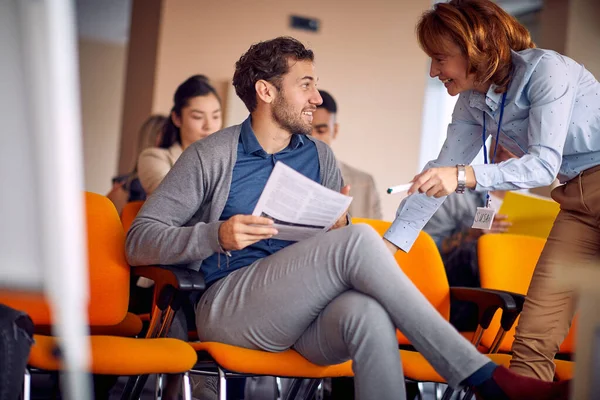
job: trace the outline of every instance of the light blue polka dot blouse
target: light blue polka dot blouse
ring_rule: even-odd
[[[580,172],[600,164],[600,84],[589,71],[571,59],[552,51],[540,49],[530,49],[519,52],[512,52],[513,76],[507,94],[499,142],[510,151],[520,157],[497,164],[473,165],[477,181],[476,190],[511,190],[532,188],[551,184],[557,176],[562,183],[577,176]],[[461,93],[455,107],[444,145],[437,159],[428,163],[425,168],[469,164],[481,149],[483,115],[485,111],[487,136],[496,136],[503,94],[495,93],[496,86],[492,85],[486,94],[473,91]],[[416,239],[420,231],[444,200],[432,198],[419,194],[405,199],[399,206],[396,218],[385,237],[403,250],[408,251]]]

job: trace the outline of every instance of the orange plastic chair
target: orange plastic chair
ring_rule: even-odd
[[[96,228],[88,230],[88,250],[90,301],[88,308],[89,315],[95,316],[89,319],[91,335],[100,335],[105,334],[130,337],[138,335],[142,329],[142,320],[134,314],[126,312],[129,293],[119,293],[115,290],[100,289],[98,283],[104,282],[108,279],[112,279],[116,288],[120,288],[129,278],[129,271],[121,269],[112,271],[109,267],[114,259],[125,264],[123,245],[119,243],[120,236],[114,232],[109,239],[104,233],[116,228],[111,223],[111,217],[117,212],[112,203],[110,212],[107,204],[102,204],[103,208],[95,206],[102,196],[91,193],[85,193],[86,212],[87,226],[91,228],[91,224],[96,224]],[[24,293],[1,293],[0,298],[0,303],[7,304],[13,308],[27,312],[34,322],[36,334],[51,335],[52,318],[49,306],[44,296],[38,294]],[[110,309],[126,310],[124,314],[105,314],[101,311],[105,308]],[[96,245],[99,241],[105,244],[106,248]],[[104,214],[109,214],[109,218],[103,219]]]
[[[490,289],[506,291],[525,297],[536,265],[547,240],[537,237],[507,234],[488,234],[482,236],[478,242],[478,256],[481,286]],[[516,326],[518,322],[518,317],[510,330],[506,331],[500,326],[500,315],[496,315],[489,329],[482,339],[482,344],[490,349],[491,353],[501,352],[510,353],[513,342]],[[570,331],[560,348],[559,353],[569,354],[574,352],[577,315],[574,320]],[[494,335],[494,331],[499,333]]]
[[[139,201],[134,201],[126,203],[121,213],[121,221],[125,232],[128,231],[133,221],[139,212],[144,203],[145,202],[141,200],[137,200]]]
[[[110,200],[98,194],[85,193],[90,285],[90,300],[88,308],[89,325],[110,327],[126,319],[128,304],[130,269],[125,259],[124,251],[125,235],[117,212]],[[159,373],[187,374],[197,360],[196,352],[185,342],[175,339],[141,339],[112,336],[90,336],[91,362],[89,368],[90,372],[98,374],[123,375],[135,375]],[[61,361],[56,356],[57,341],[52,336],[34,335],[35,343],[31,348],[29,366],[39,370],[52,371],[61,370]],[[38,323],[51,324],[51,316],[44,299],[38,296],[33,298],[21,295],[12,299],[7,294],[0,301],[10,306],[27,312]],[[188,375],[184,381],[186,398],[191,400]],[[29,394],[29,388],[25,387],[25,393]],[[26,386],[30,380],[25,379]]]
[[[311,363],[292,349],[278,353],[274,353],[247,349],[216,342],[198,342],[189,344],[198,351],[200,361],[191,372],[203,375],[214,375],[216,369],[220,379],[221,397],[226,390],[226,378],[236,376],[259,375],[316,379],[331,377],[353,376],[351,361],[331,366],[319,366]],[[395,257],[404,271],[429,300],[445,319],[449,318],[450,289],[447,281],[443,264],[435,243],[427,233],[422,232],[409,253],[397,252]],[[419,352],[406,350],[400,350],[405,377],[411,380],[422,382],[446,382],[429,364]],[[370,225],[382,235],[390,226],[389,222],[364,219],[353,219],[353,223],[366,223]],[[457,290],[462,299],[469,300],[467,292],[478,292],[478,289],[465,288],[465,291]],[[409,344],[408,339],[398,333],[399,343]],[[504,299],[511,298],[506,295]],[[489,296],[496,298],[494,294]]]
[[[443,261],[432,238],[426,232],[421,232],[418,239],[414,244],[409,253],[401,251],[396,252],[395,258],[399,266],[429,301],[436,310],[448,321],[450,314],[450,290],[446,276]],[[371,225],[382,237],[392,224],[386,221],[361,218],[352,218],[353,224],[364,223]],[[396,332],[400,345],[409,345],[410,341],[399,331]]]
[[[398,251],[395,256],[399,266],[423,294],[445,319],[449,321],[450,305],[451,296],[469,301],[480,302],[480,321],[483,321],[475,333],[463,333],[463,335],[475,345],[479,346],[480,339],[484,333],[498,328],[492,327],[488,328],[488,322],[491,317],[489,311],[484,313],[484,309],[495,310],[493,297],[485,299],[485,293],[473,288],[450,288],[448,283],[444,266],[440,253],[434,241],[426,232],[422,231],[408,253]],[[405,378],[419,382],[427,382],[444,383],[445,381],[433,368],[425,358],[419,352],[408,350],[400,350]],[[368,223],[383,236],[392,223],[366,219],[353,218],[353,223]],[[407,338],[399,332],[396,332],[401,345],[410,344]],[[479,294],[484,298],[478,299]]]

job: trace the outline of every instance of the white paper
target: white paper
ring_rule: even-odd
[[[278,160],[271,174],[252,214],[256,216],[263,216],[274,220],[274,226],[279,232],[274,238],[284,240],[299,241],[329,230],[333,225],[346,211],[353,198],[331,190],[311,180]]]
[[[490,229],[492,225],[496,211],[492,208],[482,207],[477,207],[476,215],[473,223],[472,228],[479,229]]]

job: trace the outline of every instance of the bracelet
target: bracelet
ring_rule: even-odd
[[[457,187],[455,191],[459,194],[463,194],[465,192],[466,188],[466,172],[465,165],[463,164],[459,164],[455,167],[457,167]]]
[[[217,235],[217,242],[221,253],[225,254],[226,256],[230,257],[232,256],[230,251],[224,249],[220,242],[218,234]]]

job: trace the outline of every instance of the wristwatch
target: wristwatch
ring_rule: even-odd
[[[458,185],[457,183],[456,193],[462,194],[465,192],[466,186],[466,174],[465,165],[463,164],[459,164],[455,167],[457,167],[457,177]]]

